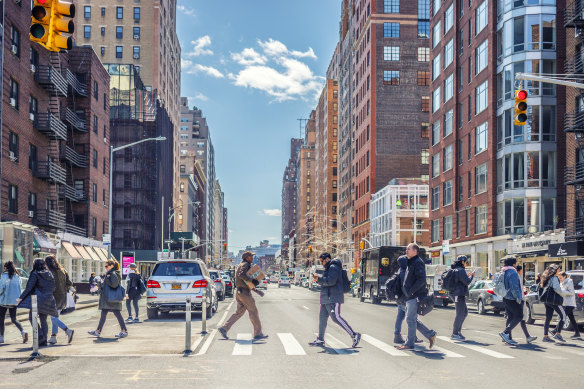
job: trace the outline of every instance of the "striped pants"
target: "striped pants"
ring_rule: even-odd
[[[320,304],[319,325],[319,332],[318,339],[323,340],[325,333],[329,316],[331,317],[333,321],[340,326],[353,338],[355,333],[349,325],[344,318],[342,318],[340,313],[341,309],[341,303],[336,303],[332,304]]]

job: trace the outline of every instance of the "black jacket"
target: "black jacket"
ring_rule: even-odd
[[[405,301],[407,301],[415,298],[419,298],[427,296],[426,279],[426,273],[424,261],[418,256],[407,259],[407,265],[405,271],[404,277],[402,280],[402,290],[404,294]]]
[[[452,296],[469,296],[468,286],[473,280],[474,276],[468,277],[465,269],[462,265],[455,262],[455,263],[450,266],[456,272],[455,277],[455,282],[456,282],[454,290],[449,294]]]
[[[399,292],[396,302],[400,305],[405,305],[406,301],[405,296],[403,293],[403,289],[401,286],[403,285],[403,281],[405,278],[406,271],[407,267],[407,260],[408,260],[407,256],[404,255],[399,257],[397,261],[399,266],[398,274],[399,280],[400,289]]]
[[[62,310],[66,308],[67,304],[67,293],[69,289],[73,284],[70,279],[68,274],[65,269],[60,269],[56,271],[50,271],[55,281],[55,288],[53,294],[55,298],[57,309]]]
[[[53,295],[55,287],[55,281],[53,275],[47,270],[38,272],[34,270],[30,275],[25,289],[20,296],[21,302],[18,306],[18,308],[23,308],[32,309],[32,304],[31,295],[37,295],[37,308],[39,313],[45,314],[53,316],[58,316],[55,299]]]
[[[100,286],[100,294],[98,306],[98,310],[113,310],[122,311],[122,302],[108,302],[105,296],[105,286],[106,284],[113,289],[120,287],[121,275],[119,271],[115,271],[113,267],[106,274]]]
[[[344,303],[344,294],[342,282],[342,263],[339,259],[335,259],[329,262],[323,267],[325,268],[322,276],[318,278],[317,283],[321,285],[320,298],[320,304],[325,304]]]
[[[127,293],[130,300],[138,300],[141,298],[140,289],[139,290],[141,276],[135,273],[131,273],[127,275],[126,287]]]

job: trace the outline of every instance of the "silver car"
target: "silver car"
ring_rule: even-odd
[[[226,292],[225,294],[226,288],[226,284],[222,277],[221,276],[219,271],[217,270],[209,270],[210,277],[211,277],[214,282],[218,298],[221,301],[225,300]]]
[[[186,311],[186,298],[191,297],[191,310],[202,310],[203,297],[205,294],[207,303],[206,314],[209,319],[218,308],[218,300],[214,283],[204,262],[197,260],[182,259],[178,260],[165,260],[157,262],[147,283],[147,319],[157,319],[159,312],[167,313],[171,311]]]

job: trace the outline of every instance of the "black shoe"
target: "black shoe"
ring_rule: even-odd
[[[256,336],[252,339],[255,340],[260,340],[268,338],[268,335],[264,334],[260,334]]]
[[[309,346],[316,347],[314,346],[323,347],[325,346],[325,341],[318,338],[313,341],[309,343]]]
[[[423,340],[416,337],[415,343],[423,343]]]
[[[227,335],[227,331],[221,327],[218,330],[224,339],[229,339]]]
[[[358,345],[361,339],[361,334],[359,333],[355,333],[354,338],[353,336],[353,341],[352,346],[354,349]]]

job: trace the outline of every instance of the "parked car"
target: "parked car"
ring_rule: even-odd
[[[273,283],[278,283],[279,279],[279,275],[275,274],[270,276],[270,282]]]
[[[278,286],[279,287],[285,286],[290,288],[291,286],[290,278],[285,276],[281,276],[279,281]]]
[[[256,287],[258,289],[267,289],[268,287],[268,281],[265,277],[264,279],[262,279]]]
[[[224,273],[221,277],[224,280],[225,284],[225,292],[226,296],[228,296],[233,297],[234,293],[234,283],[230,276],[229,275]]]
[[[467,300],[469,304],[476,305],[478,314],[482,315],[491,310],[493,313],[498,314],[505,309],[503,299],[494,293],[493,288],[493,281],[487,280],[478,280],[469,289],[469,296]]]
[[[217,295],[220,302],[221,301],[225,300],[225,291],[226,287],[225,282],[222,278],[219,271],[217,270],[209,270],[210,277],[213,279],[217,291]]]
[[[186,297],[191,297],[191,310],[202,310],[203,296],[205,295],[207,304],[206,313],[209,319],[218,308],[218,301],[216,289],[205,263],[200,260],[161,260],[156,264],[150,277],[147,282],[147,319],[157,319],[160,312],[167,313],[173,311],[186,311]]]

